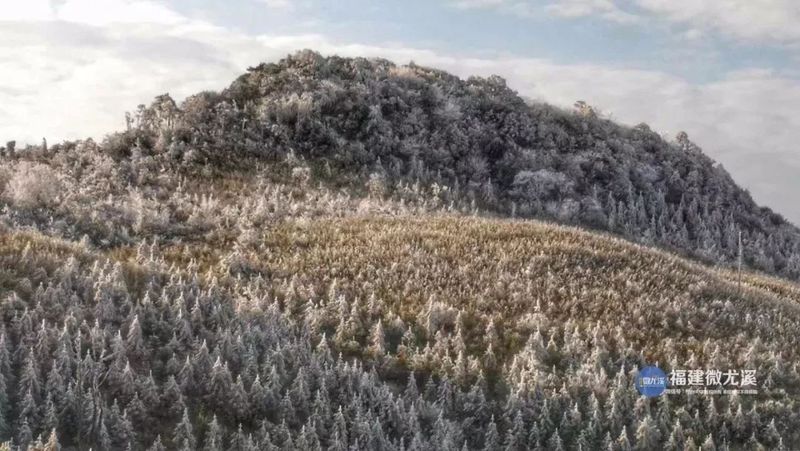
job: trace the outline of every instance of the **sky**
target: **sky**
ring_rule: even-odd
[[[800,3],[795,0],[331,0],[24,0],[0,0],[0,142],[38,143],[90,137],[97,139],[124,127],[124,113],[164,92],[180,99],[203,90],[222,90],[248,67],[266,61],[275,61],[300,49],[311,48],[327,55],[385,57],[400,64],[415,63],[444,69],[461,76],[498,74],[524,97],[565,107],[582,99],[618,122],[632,125],[644,122],[668,138],[683,130],[714,159],[723,165],[758,201],[800,224],[800,74]]]

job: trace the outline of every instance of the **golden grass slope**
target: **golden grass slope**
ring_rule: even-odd
[[[800,287],[789,282],[750,273],[743,275],[741,288],[735,272],[710,268],[675,256],[604,235],[533,221],[502,220],[450,215],[387,217],[373,216],[307,220],[290,219],[261,230],[258,242],[232,251],[198,243],[155,246],[162,267],[186,272],[188,267],[237,289],[248,281],[264,289],[264,303],[276,299],[291,316],[332,337],[343,353],[367,356],[371,354],[371,333],[380,320],[390,366],[451,373],[461,342],[473,368],[494,376],[509,372],[511,364],[537,330],[552,350],[539,364],[542,375],[588,365],[601,350],[614,365],[641,360],[685,368],[757,368],[761,375],[785,373],[784,367],[797,370],[800,346]],[[42,253],[38,261],[62,261],[72,252],[86,256],[80,247],[29,233],[7,233],[0,237],[1,289],[14,289],[11,279],[24,276],[15,265],[26,245],[31,253]],[[135,258],[132,248],[92,252],[95,259],[123,259],[130,265]],[[42,283],[48,263],[29,268],[34,283]],[[795,381],[787,374],[783,385],[775,381],[775,390],[797,391]]]
[[[574,229],[535,222],[452,217],[386,219],[365,218],[286,223],[265,233],[265,243],[247,257],[274,282],[285,283],[291,279],[310,293],[324,293],[335,279],[337,290],[351,299],[375,296],[406,322],[412,321],[433,301],[462,311],[473,320],[468,343],[481,343],[489,319],[504,332],[506,349],[513,351],[522,344],[533,327],[571,322],[582,328],[602,327],[616,330],[652,361],[676,354],[687,359],[692,351],[702,358],[703,339],[726,350],[746,348],[756,337],[770,341],[775,333],[766,326],[796,325],[800,314],[800,291],[795,284],[753,274],[745,275],[740,293],[735,273],[711,269],[680,258],[617,239]],[[800,329],[789,329],[792,333],[781,337],[785,358],[796,361]]]

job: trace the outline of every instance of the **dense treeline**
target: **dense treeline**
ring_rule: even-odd
[[[797,388],[800,383],[796,329],[800,325],[799,290],[782,283],[748,277],[741,295],[730,277],[668,256],[568,229],[450,217],[423,219],[288,220],[264,231],[260,239],[230,255],[223,249],[201,261],[198,249],[144,243],[129,252],[107,253],[31,233],[10,233],[0,238],[0,288],[4,293],[0,334],[0,436],[22,447],[48,438],[64,447],[107,449],[412,449],[416,450],[501,449],[780,449],[798,441]],[[665,368],[751,368],[759,374],[759,395],[640,397],[632,386],[636,367],[656,360]]]

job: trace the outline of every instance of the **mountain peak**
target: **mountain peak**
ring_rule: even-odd
[[[306,162],[314,178],[359,192],[372,175],[379,174],[390,197],[404,185],[447,187],[455,200],[492,215],[543,218],[612,232],[632,240],[681,252],[711,262],[729,265],[738,262],[740,231],[745,263],[752,268],[793,278],[800,278],[800,231],[767,208],[762,208],[682,131],[671,143],[644,124],[631,127],[614,123],[584,101],[577,101],[573,112],[537,102],[525,102],[500,76],[460,78],[446,72],[411,64],[400,66],[384,59],[326,57],[305,49],[274,63],[263,63],[250,68],[221,93],[205,92],[191,96],[178,105],[166,94],[129,116],[129,130],[109,136],[101,147],[114,158],[129,158],[133,153],[158,160],[163,167],[192,167],[199,164],[230,168],[253,160],[279,161],[291,154]]]

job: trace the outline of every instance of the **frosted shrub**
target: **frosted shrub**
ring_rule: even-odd
[[[131,222],[132,230],[136,233],[163,233],[170,230],[171,220],[169,210],[156,200],[146,198],[141,191],[136,190],[131,192],[125,206],[126,216]]]
[[[49,166],[36,163],[22,162],[13,174],[3,192],[5,197],[19,207],[27,208],[53,207],[56,203],[59,195],[63,189],[63,185],[56,174]]]
[[[2,194],[6,188],[7,185],[12,176],[12,174],[8,169],[4,168],[0,168],[0,194]]]
[[[301,186],[306,187],[311,178],[311,169],[305,166],[299,166],[301,167],[296,167],[292,169],[292,179]]]
[[[386,179],[384,175],[380,173],[375,172],[371,174],[367,183],[367,187],[371,197],[382,198],[386,195]]]

